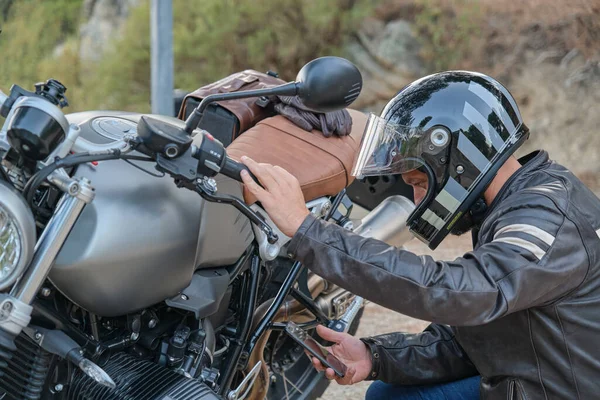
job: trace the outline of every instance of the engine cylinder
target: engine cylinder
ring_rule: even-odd
[[[189,379],[174,371],[162,367],[152,362],[139,359],[124,353],[118,353],[110,359],[103,368],[114,380],[116,384],[116,389],[109,389],[96,383],[84,373],[78,371],[69,388],[67,399],[72,400],[82,399],[97,400],[123,400],[127,399],[146,400],[217,400],[221,399],[206,385],[194,379]]]

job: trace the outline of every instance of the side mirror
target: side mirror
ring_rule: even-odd
[[[349,61],[343,58],[330,56],[315,59],[306,64],[299,72],[296,79],[296,85],[298,89],[297,95],[306,107],[318,112],[330,112],[348,107],[360,94],[362,87],[362,75],[356,66]]]
[[[360,94],[362,87],[362,77],[360,72],[354,64],[343,58],[332,56],[326,56],[311,61],[304,66],[297,75],[296,81],[270,88],[226,93],[217,93],[206,96],[185,121],[184,131],[191,135],[193,131],[198,125],[203,112],[210,103],[218,101],[255,97],[279,95],[284,96],[298,96],[304,106],[316,112],[324,113],[338,110],[348,107]]]

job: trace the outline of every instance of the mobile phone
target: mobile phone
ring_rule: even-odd
[[[344,377],[347,370],[347,366],[343,363],[334,355],[321,345],[305,331],[294,323],[290,321],[286,326],[286,333],[295,341],[312,355],[318,359],[324,366],[333,370],[337,376]]]

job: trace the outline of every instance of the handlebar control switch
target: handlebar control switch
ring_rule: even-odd
[[[220,172],[224,165],[227,158],[223,144],[207,132],[203,132],[203,137],[201,142],[198,147],[195,147],[192,154],[194,158],[198,160],[197,170],[198,174],[209,177],[213,177]]]

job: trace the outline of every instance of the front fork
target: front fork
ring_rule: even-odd
[[[14,286],[9,295],[18,301],[30,305],[43,284],[59,252],[78,218],[86,205],[92,201],[95,195],[89,181],[85,177],[64,186],[68,191],[62,199],[56,211],[43,232],[36,246],[31,264],[24,275]],[[4,327],[0,321],[0,327]]]
[[[25,273],[15,284],[9,294],[0,294],[0,358],[4,361],[10,360],[16,348],[14,340],[23,331],[47,351],[72,361],[86,372],[100,374],[100,379],[106,379],[102,383],[110,386],[111,380],[105,376],[80,353],[79,345],[62,332],[29,326],[33,309],[31,305],[47,277],[57,256],[85,206],[94,199],[95,193],[87,178],[72,179],[61,170],[57,170],[50,179],[65,192],[53,216],[48,223],[35,247],[33,259]]]

